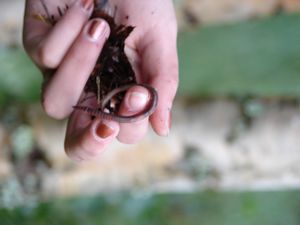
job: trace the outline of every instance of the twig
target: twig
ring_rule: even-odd
[[[45,11],[47,18],[50,19],[51,17],[50,13],[49,12],[48,8],[45,2],[45,0],[40,0],[41,3]]]

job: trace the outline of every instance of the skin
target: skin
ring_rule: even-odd
[[[115,19],[118,24],[128,24],[136,27],[134,31],[126,41],[125,51],[135,71],[138,82],[152,87],[157,91],[158,97],[157,108],[151,116],[132,123],[119,123],[109,119],[97,118],[92,121],[90,115],[81,110],[72,110],[83,97],[83,88],[93,68],[105,41],[109,35],[109,28],[106,22],[100,19],[96,19],[102,26],[101,35],[96,39],[92,39],[86,34],[92,22],[89,18],[93,9],[85,10],[81,5],[79,0],[44,0],[50,13],[57,15],[57,6],[69,5],[70,9],[58,21],[53,27],[39,19],[37,15],[45,15],[45,11],[39,0],[27,0],[25,13],[23,39],[25,49],[34,62],[42,71],[44,78],[42,93],[42,104],[47,114],[52,117],[58,119],[69,118],[65,141],[66,153],[73,159],[77,161],[89,160],[99,155],[115,138],[124,143],[131,144],[136,143],[143,138],[147,131],[149,122],[157,134],[163,136],[167,136],[170,130],[171,118],[171,110],[178,84],[178,61],[176,44],[177,34],[177,28],[173,5],[171,0],[110,0],[106,8],[110,12],[115,10]],[[119,113],[123,116],[130,116],[144,112],[152,98],[147,88],[140,86],[133,86],[127,91]],[[110,129],[109,135],[104,137],[99,136],[99,131],[104,125]],[[90,101],[88,106],[93,108],[95,102]]]

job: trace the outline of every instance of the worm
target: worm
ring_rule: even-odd
[[[76,110],[80,110],[85,112],[92,116],[94,116],[102,119],[115,121],[121,123],[133,123],[141,120],[153,114],[156,109],[158,102],[158,95],[156,90],[152,87],[148,85],[144,84],[129,84],[131,85],[127,85],[119,87],[113,90],[106,95],[102,100],[99,108],[93,108],[85,106],[74,106],[73,108]],[[128,116],[117,115],[104,112],[103,110],[110,99],[111,99],[117,94],[121,92],[126,91],[132,87],[134,86],[140,86],[145,88],[149,91],[150,95],[150,98],[148,103],[145,109],[142,111],[136,114]]]

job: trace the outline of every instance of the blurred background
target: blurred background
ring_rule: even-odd
[[[63,144],[66,121],[55,121],[46,116],[39,103],[41,76],[22,50],[21,35],[24,0],[0,0],[0,199],[0,224],[106,224],[158,224],[252,225],[256,224],[273,225],[300,225],[300,87],[300,0],[175,0],[180,32],[178,46],[180,61],[180,88],[173,111],[173,126],[171,134],[166,138],[157,137],[152,131],[137,145],[128,146],[116,142],[96,161],[79,165],[70,161],[64,153]]]

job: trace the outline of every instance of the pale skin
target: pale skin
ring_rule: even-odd
[[[43,73],[45,79],[42,90],[42,104],[45,111],[49,116],[58,119],[69,118],[65,141],[66,154],[76,161],[83,161],[95,158],[116,138],[121,142],[128,144],[133,144],[139,142],[147,132],[149,123],[158,135],[166,136],[170,133],[171,117],[171,110],[178,84],[178,61],[176,44],[177,34],[177,27],[172,0],[109,0],[109,6],[112,12],[116,6],[115,19],[118,24],[128,24],[136,27],[134,31],[126,41],[126,52],[135,70],[138,82],[147,84],[155,88],[158,94],[158,105],[156,111],[149,117],[135,123],[118,123],[114,121],[97,118],[93,120],[87,113],[73,109],[83,95],[84,86],[92,71],[98,56],[110,32],[108,24],[102,19],[89,20],[93,7],[93,0],[44,0],[50,13],[57,15],[57,6],[63,6],[67,3],[70,7],[53,27],[41,19],[38,19],[37,15],[45,15],[45,11],[39,0],[26,0],[23,43],[28,54]],[[119,113],[126,116],[142,111],[147,104],[149,97],[148,90],[140,86],[136,86],[128,89]]]

